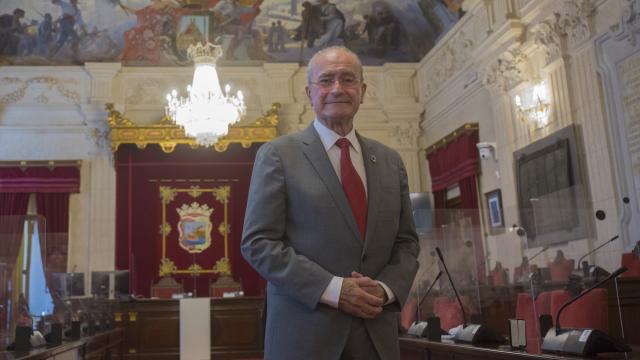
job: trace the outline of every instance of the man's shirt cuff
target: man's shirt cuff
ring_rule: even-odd
[[[384,290],[387,296],[387,300],[384,305],[387,305],[394,302],[396,299],[395,295],[391,289],[385,284],[383,282],[377,281],[382,287]]]
[[[343,278],[341,277],[334,276],[327,287],[323,293],[321,297],[320,302],[335,308],[338,308],[339,301]]]

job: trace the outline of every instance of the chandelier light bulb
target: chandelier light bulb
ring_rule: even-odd
[[[221,138],[228,134],[229,126],[239,121],[246,113],[246,108],[243,97],[239,91],[237,96],[229,96],[231,88],[227,83],[225,87],[225,94],[222,93],[218,76],[215,66],[216,60],[222,56],[222,47],[209,43],[205,44],[199,43],[189,47],[187,53],[194,61],[194,72],[192,84],[187,86],[188,97],[178,97],[177,91],[173,90],[167,97],[166,113],[177,124],[183,127],[186,135],[195,138],[198,145],[207,147],[213,145]]]

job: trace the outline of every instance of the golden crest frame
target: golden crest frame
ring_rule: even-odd
[[[195,186],[180,189],[171,187],[161,186],[159,190],[162,204],[162,223],[159,230],[162,240],[162,254],[159,267],[159,274],[161,277],[173,274],[188,274],[192,275],[207,274],[212,274],[231,275],[231,269],[229,260],[228,245],[228,235],[230,231],[228,206],[231,195],[231,186],[226,185],[210,188],[202,188]],[[195,199],[208,193],[218,202],[223,204],[223,220],[218,227],[218,232],[223,235],[224,255],[211,269],[206,269],[196,263],[192,264],[186,269],[179,269],[172,260],[167,257],[166,245],[167,237],[173,230],[171,226],[167,221],[167,208],[175,199],[177,193],[186,193]]]

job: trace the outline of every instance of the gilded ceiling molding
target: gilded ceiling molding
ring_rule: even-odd
[[[426,148],[425,157],[438,150],[446,146],[455,140],[460,136],[466,134],[476,132],[479,130],[479,123],[466,123],[460,127],[436,142],[432,145]]]
[[[112,152],[116,152],[121,144],[135,144],[138,148],[143,149],[149,144],[158,144],[165,153],[172,153],[178,144],[186,144],[193,148],[198,148],[195,138],[185,136],[184,130],[165,115],[157,124],[137,125],[120,112],[115,109],[113,103],[108,103],[104,106],[108,112],[107,123],[110,129]],[[230,126],[228,135],[220,139],[213,147],[217,152],[225,152],[230,143],[240,143],[244,148],[248,148],[254,143],[266,142],[278,137],[277,126],[279,122],[278,115],[280,103],[272,103],[271,108],[263,115],[250,124],[246,124],[242,121],[238,124]]]

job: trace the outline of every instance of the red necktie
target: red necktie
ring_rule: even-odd
[[[346,138],[341,138],[336,141],[336,145],[341,148],[340,167],[342,186],[349,203],[363,239],[365,238],[367,215],[367,201],[364,186],[362,180],[358,174],[351,161],[350,154],[350,141]]]

